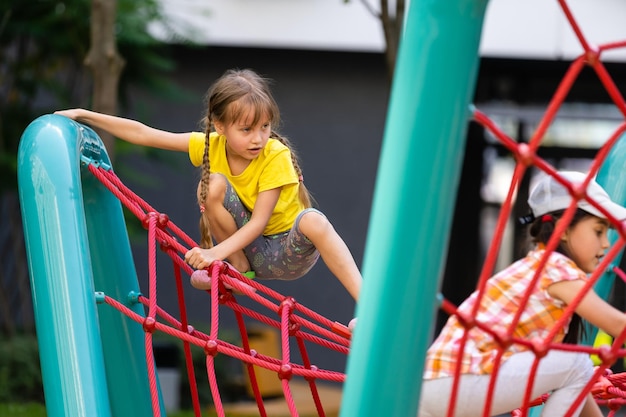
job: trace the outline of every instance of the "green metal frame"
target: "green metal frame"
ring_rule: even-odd
[[[45,394],[48,417],[67,417],[152,416],[151,398],[147,378],[146,356],[143,349],[144,333],[141,326],[109,306],[97,307],[97,300],[102,298],[100,292],[122,301],[135,312],[144,315],[143,307],[135,302],[139,288],[121,204],[85,167],[91,163],[110,168],[110,161],[101,140],[92,130],[69,119],[58,115],[45,115],[33,121],[23,133],[18,152],[18,182]]]
[[[409,3],[404,34],[400,45],[366,245],[363,270],[364,285],[357,309],[358,323],[352,343],[340,416],[385,417],[416,416],[425,354],[429,342],[445,258],[465,145],[470,103],[473,97],[479,59],[478,49],[487,0],[417,0]]]

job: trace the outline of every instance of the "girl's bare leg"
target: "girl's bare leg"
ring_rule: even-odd
[[[355,300],[358,301],[362,280],[361,274],[348,247],[325,216],[313,211],[304,214],[299,223],[300,230],[316,247],[325,263],[330,270],[339,280]]]
[[[588,394],[584,404],[581,410],[580,417],[602,417],[603,413],[593,397],[592,394]]]
[[[216,242],[219,243],[228,238],[237,231],[237,226],[232,216],[223,205],[226,189],[226,180],[220,175],[211,175],[209,181],[209,187],[205,203],[205,210],[208,215],[212,235]],[[250,270],[250,265],[243,251],[238,251],[229,256],[227,261],[240,272],[246,272]],[[197,192],[199,201],[200,184],[199,183]]]

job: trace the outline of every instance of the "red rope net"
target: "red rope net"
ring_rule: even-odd
[[[318,416],[326,416],[316,381],[344,382],[345,374],[331,370],[319,369],[311,363],[305,342],[314,343],[347,356],[350,344],[350,331],[342,324],[330,320],[296,302],[293,298],[284,296],[253,280],[249,280],[225,262],[214,262],[208,270],[211,281],[211,290],[207,291],[211,301],[211,321],[209,334],[202,333],[189,324],[186,311],[182,278],[183,274],[190,275],[194,272],[181,256],[197,244],[163,214],[158,212],[124,185],[112,170],[107,170],[93,163],[88,165],[89,171],[123,203],[142,223],[148,232],[149,293],[147,297],[138,294],[136,301],[143,304],[147,313],[145,317],[126,307],[123,303],[103,294],[104,302],[142,325],[145,333],[145,349],[148,368],[148,378],[154,415],[161,416],[154,358],[153,332],[159,331],[182,340],[193,406],[196,417],[201,415],[201,409],[194,371],[191,350],[192,345],[200,347],[206,353],[206,369],[215,411],[220,417],[225,415],[215,368],[215,355],[224,354],[246,363],[250,383],[261,416],[267,416],[262,395],[254,369],[255,365],[275,372],[281,381],[283,393],[290,413],[294,416],[298,415],[290,384],[292,377],[300,377],[307,381]],[[156,255],[158,247],[170,257],[174,266],[180,316],[178,320],[158,306]],[[261,354],[250,348],[244,316],[279,330],[281,338],[281,358],[276,358]],[[220,307],[226,307],[234,312],[242,341],[242,347],[219,339],[218,333],[220,327]],[[237,302],[235,294],[241,294],[270,311],[271,315],[262,314]],[[295,337],[302,363],[294,363],[290,349],[290,339]]]
[[[206,354],[206,371],[216,411],[219,416],[225,415],[215,370],[215,357],[218,353],[230,356],[246,364],[255,398],[261,416],[267,416],[253,366],[269,369],[277,374],[291,415],[298,415],[290,387],[292,376],[302,377],[308,383],[319,416],[325,415],[316,384],[317,379],[343,383],[346,375],[336,371],[320,369],[311,364],[304,342],[311,342],[347,355],[350,347],[350,333],[345,326],[327,319],[295,301],[243,276],[224,262],[215,262],[208,270],[210,277],[211,323],[209,335],[192,328],[187,319],[182,280],[183,273],[190,275],[194,272],[179,256],[197,244],[163,214],[158,212],[126,187],[112,171],[90,164],[89,169],[143,224],[149,234],[149,295],[136,297],[148,309],[145,317],[130,310],[124,304],[105,295],[104,301],[143,326],[145,333],[145,347],[154,416],[160,415],[152,337],[154,331],[164,332],[183,341],[187,370],[195,415],[200,416],[200,405],[191,356],[191,345],[199,346]],[[507,135],[485,114],[478,110],[473,110],[473,119],[489,131],[516,158],[516,166],[477,285],[478,292],[482,292],[487,279],[492,275],[506,225],[511,215],[513,199],[528,168],[532,166],[558,179],[576,199],[586,198],[583,188],[574,187],[558,175],[556,169],[537,154],[545,134],[582,70],[587,66],[593,69],[612,101],[622,114],[626,115],[626,103],[600,58],[603,52],[626,46],[626,41],[593,46],[588,42],[565,1],[559,0],[560,5],[584,51],[578,58],[574,59],[555,92],[538,126],[528,143],[519,143]],[[609,368],[619,358],[626,357],[626,350],[620,348],[626,340],[626,332],[619,336],[610,347],[597,348],[580,345],[553,344],[551,340],[572,314],[586,291],[591,288],[624,248],[626,229],[616,219],[608,217],[620,236],[582,290],[546,339],[529,341],[512,338],[512,331],[522,312],[521,307],[507,334],[496,334],[471,317],[459,317],[467,330],[476,326],[489,333],[499,342],[499,354],[492,377],[497,378],[500,357],[513,342],[526,345],[536,356],[530,379],[532,383],[540,359],[551,349],[574,350],[597,355],[601,362],[583,392],[574,399],[568,415],[572,415],[587,393],[592,392],[598,403],[608,407],[612,416],[626,401],[626,374],[613,374]],[[157,305],[156,245],[174,261],[180,318],[175,318]],[[250,348],[243,316],[279,329],[281,337],[281,358],[262,355]],[[242,340],[241,348],[218,338],[221,306],[234,311]],[[612,148],[626,130],[626,123],[621,123],[597,153],[589,169],[589,178],[596,175]],[[544,402],[548,394],[538,398],[530,398],[531,386],[529,382],[523,406],[513,412],[513,416],[526,416],[530,408]],[[272,316],[261,314],[238,303],[235,294],[242,294],[272,312]],[[546,256],[555,250],[559,233],[564,231],[568,221],[563,221],[557,228],[554,239],[547,244]],[[289,339],[295,337],[302,360],[301,364],[292,362]],[[449,314],[457,314],[456,306],[444,299],[441,308]],[[450,416],[456,405],[456,384],[450,399]],[[490,390],[485,401],[486,417],[494,390]],[[612,268],[622,280],[626,275],[616,267]],[[565,220],[571,220],[574,210],[565,213]],[[588,199],[590,203],[603,210],[596,202]],[[458,382],[460,366],[455,377]]]
[[[559,3],[584,52],[572,62],[551,99],[543,116],[528,143],[519,143],[504,132],[488,116],[475,108],[473,112],[473,119],[493,135],[512,155],[517,160],[506,198],[503,202],[490,246],[477,285],[479,300],[485,289],[486,280],[492,275],[507,223],[511,217],[513,202],[524,176],[529,168],[533,167],[555,178],[568,188],[574,199],[579,200],[585,198],[593,205],[605,212],[600,206],[585,195],[586,185],[575,186],[559,176],[556,169],[538,155],[538,150],[547,131],[583,69],[588,66],[594,71],[610,98],[621,114],[626,115],[626,103],[600,58],[603,52],[626,46],[626,41],[594,46],[587,40],[565,1],[560,0]],[[619,256],[624,248],[626,229],[617,219],[608,216],[618,234],[618,238],[590,278],[588,283],[567,308],[566,312],[545,339],[529,341],[513,338],[513,331],[521,316],[532,290],[539,278],[539,272],[535,275],[516,316],[505,334],[498,334],[475,320],[476,309],[467,317],[460,315],[453,304],[444,299],[442,309],[449,314],[456,314],[464,327],[466,336],[471,328],[477,327],[491,334],[499,345],[490,387],[485,400],[484,416],[488,416],[493,397],[493,392],[503,353],[513,344],[524,345],[535,354],[535,359],[525,391],[525,399],[521,408],[513,412],[513,416],[526,416],[530,408],[544,402],[548,394],[538,398],[531,398],[531,391],[539,361],[551,349],[585,352],[598,355],[601,362],[583,392],[576,398],[572,398],[572,404],[567,415],[572,415],[588,393],[592,392],[598,403],[609,407],[612,416],[624,404],[626,375],[612,373],[610,367],[619,358],[626,356],[626,351],[620,349],[626,339],[626,333],[621,334],[610,347],[595,348],[587,346],[552,343],[553,338],[569,319],[585,294],[611,266],[613,261]],[[612,149],[626,130],[626,123],[621,123],[597,152],[590,166],[587,181],[596,175]],[[573,216],[575,209],[574,204],[564,215],[546,249],[545,256],[538,269],[543,268],[548,257],[558,245],[559,237],[565,230]],[[456,400],[460,370],[457,366],[448,415],[452,417],[455,407],[462,407]],[[623,279],[624,273],[616,267],[611,268]],[[466,337],[459,348],[461,352],[465,348]]]

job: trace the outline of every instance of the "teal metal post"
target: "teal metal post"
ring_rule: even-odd
[[[405,31],[400,46],[378,174],[364,260],[364,286],[357,308],[358,322],[348,360],[347,375],[341,412],[341,417],[385,417],[415,416],[419,399],[425,352],[432,336],[434,313],[438,305],[436,296],[445,259],[465,143],[469,104],[472,100],[479,59],[478,50],[487,0],[421,0],[409,2]]]
[[[105,166],[111,165],[100,138],[90,129],[59,115],[45,115],[33,121],[23,133],[18,152],[18,180],[38,339],[47,412],[48,417],[66,417],[153,416],[141,326],[107,306],[96,307],[96,290],[121,300],[128,300],[128,295],[139,290],[120,202],[86,170],[84,162],[94,161]],[[126,306],[143,315],[143,308],[129,300]]]
[[[626,162],[626,135],[622,135],[612,148],[598,173],[596,180],[607,192],[611,197],[612,200],[621,205],[626,206],[626,174],[624,171],[624,165]],[[607,270],[594,286],[595,290],[601,298],[608,300],[610,296],[614,283],[616,274],[611,270]],[[593,345],[597,332],[597,328],[593,328],[590,333],[583,342],[588,345]],[[619,236],[613,229],[609,233],[609,240],[612,246],[617,240]],[[623,252],[613,260],[613,266],[619,266]]]
[[[440,281],[444,264],[462,161],[468,120],[468,108],[472,98],[478,65],[478,49],[487,0],[417,0],[409,3],[404,34],[400,45],[374,197],[363,267],[364,286],[357,308],[358,322],[348,360],[348,369],[341,412],[341,417],[362,416],[415,416],[419,398],[425,353],[430,340]]]

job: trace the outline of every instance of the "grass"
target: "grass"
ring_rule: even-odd
[[[7,417],[46,417],[46,411],[44,406],[40,404],[35,403],[23,404],[16,404],[11,403],[7,404],[0,404],[0,416]]]

